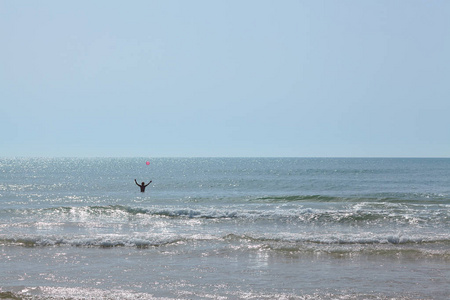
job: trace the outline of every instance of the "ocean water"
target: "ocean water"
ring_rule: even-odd
[[[450,159],[312,158],[28,158],[7,159],[0,159],[0,299],[448,299],[450,294]],[[139,182],[153,180],[144,194],[134,182],[134,178]]]

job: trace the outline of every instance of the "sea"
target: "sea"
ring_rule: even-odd
[[[0,299],[450,299],[450,158],[164,158],[138,157],[134,158],[0,158]],[[152,182],[142,194],[134,179],[138,182]]]

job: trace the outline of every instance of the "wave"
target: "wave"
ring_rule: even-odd
[[[186,240],[178,237],[166,238],[163,237],[159,238],[131,237],[125,236],[113,236],[102,235],[104,236],[88,237],[81,237],[77,236],[69,237],[45,236],[14,237],[4,238],[0,238],[0,245],[18,246],[27,247],[67,246],[84,247],[97,247],[102,248],[125,247],[148,248],[182,243]]]
[[[334,245],[375,245],[379,244],[404,245],[409,245],[407,244],[415,245],[422,244],[420,245],[435,244],[446,244],[450,245],[450,236],[440,236],[436,237],[422,236],[409,236],[385,234],[380,234],[375,236],[369,237],[362,235],[331,235],[324,234],[324,235],[313,237],[309,236],[295,237],[296,236],[288,237],[290,236],[276,238],[272,237],[266,237],[262,236],[258,237],[254,237],[250,235],[245,235],[229,234],[222,238],[229,240],[274,243],[311,244]]]
[[[165,247],[163,251],[169,247],[174,251],[186,249],[190,251],[198,247],[201,251],[221,249],[221,252],[234,251],[271,251],[283,253],[316,255],[320,254],[341,255],[372,255],[395,256],[403,255],[408,256],[423,256],[450,259],[450,236],[440,236],[434,237],[414,235],[409,236],[382,234],[372,237],[362,235],[344,236],[324,235],[315,237],[307,236],[282,236],[278,237],[268,236],[230,233],[225,235],[212,236],[206,235],[174,236],[168,237],[109,236],[85,237],[76,236],[70,237],[56,237],[40,236],[0,238],[0,246],[11,246],[31,248],[54,247],[69,247],[96,248],[100,249],[121,247],[143,249]]]
[[[450,260],[450,236],[441,236],[433,237],[416,235],[406,236],[403,235],[381,234],[371,237],[357,234],[350,236],[335,234],[317,236],[283,237],[272,237],[232,234],[230,234],[222,238],[234,245],[234,250],[249,251],[247,250],[270,251],[293,254],[308,255],[320,255],[322,254],[343,256],[366,255],[389,256],[398,258],[407,256],[416,258],[419,257],[430,257]]]
[[[194,207],[158,206],[147,208],[118,205],[102,206],[63,207],[33,209],[14,209],[0,210],[0,218],[12,220],[0,224],[0,228],[15,225],[17,220],[21,220],[23,227],[28,220],[30,224],[41,221],[61,222],[84,222],[95,221],[108,223],[115,222],[138,222],[144,218],[206,219],[239,219],[251,221],[272,221],[302,223],[335,224],[357,224],[364,225],[388,223],[405,224],[450,224],[450,213],[447,205],[436,205],[430,210],[429,206],[417,205],[406,206],[402,204],[397,205],[392,203],[369,203],[359,203],[343,206],[316,208],[301,206],[287,207],[259,205],[253,206],[198,206]]]
[[[324,235],[312,237],[307,235],[303,236],[282,236],[278,237],[264,236],[254,236],[246,234],[237,234],[232,233],[222,236],[206,235],[198,234],[194,235],[163,237],[165,236],[155,237],[117,235],[79,236],[66,237],[50,236],[40,236],[18,237],[0,238],[0,244],[30,247],[60,246],[65,245],[80,247],[100,247],[104,248],[117,247],[153,247],[182,244],[186,244],[205,241],[210,242],[216,241],[237,242],[241,244],[256,243],[274,244],[321,245],[417,245],[433,245],[437,244],[450,245],[450,236],[408,236],[385,234],[369,237],[362,235],[341,236],[337,235]]]
[[[380,193],[378,194],[363,196],[335,196],[315,194],[311,195],[292,195],[270,196],[259,197],[253,198],[247,201],[254,202],[272,203],[289,202],[335,202],[340,203],[344,202],[355,203],[365,202],[384,203],[426,204],[446,204],[450,205],[450,198],[444,194],[428,193]]]

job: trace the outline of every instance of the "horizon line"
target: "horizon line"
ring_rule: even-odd
[[[191,158],[315,158],[319,159],[332,158],[348,158],[346,159],[355,158],[363,158],[367,159],[378,158],[391,159],[395,158],[404,159],[445,159],[450,158],[450,156],[140,156],[75,156],[46,156],[48,155],[40,156],[28,156],[22,155],[20,156],[0,156],[0,159],[23,159],[30,158],[28,159],[47,158],[77,158],[81,159],[84,158],[88,159],[105,158],[134,158],[157,159],[169,159],[178,158],[182,159]]]

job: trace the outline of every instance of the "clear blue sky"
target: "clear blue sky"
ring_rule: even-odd
[[[208,1],[27,1],[1,0],[0,5],[0,156],[139,156],[143,157],[240,156],[393,156],[450,157],[450,1],[382,1],[299,1]]]

